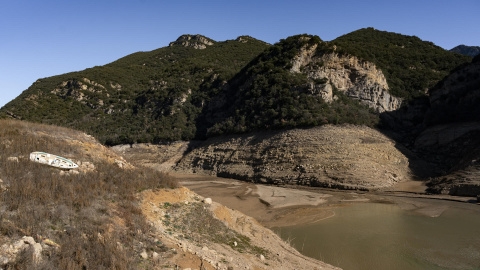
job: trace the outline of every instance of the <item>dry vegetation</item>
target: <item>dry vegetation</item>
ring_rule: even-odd
[[[248,253],[267,256],[268,251],[260,247],[253,245],[250,238],[237,232],[226,226],[224,222],[212,215],[212,211],[206,208],[203,203],[195,202],[187,208],[184,203],[173,203],[175,204],[165,203],[163,207],[166,213],[163,221],[164,225],[173,227],[173,231],[182,234],[187,239],[191,238],[197,242],[204,242],[209,241],[221,244],[226,244],[241,253]]]
[[[141,212],[138,206],[135,194],[145,189],[166,188],[176,187],[176,181],[168,175],[145,168],[122,168],[111,159],[114,154],[103,148],[104,155],[99,155],[92,150],[91,146],[100,147],[92,137],[69,129],[9,120],[0,120],[0,177],[3,181],[3,189],[0,189],[0,243],[7,243],[24,236],[32,236],[39,242],[43,236],[58,244],[58,247],[50,246],[42,250],[43,260],[35,265],[35,269],[130,269],[139,267],[146,268],[157,262],[144,261],[140,263],[138,254],[144,249],[163,253],[165,246],[145,237],[151,229]],[[59,155],[82,164],[93,164],[93,169],[73,172],[66,172],[47,166],[31,162],[28,155],[33,151],[42,151]],[[33,263],[28,251],[20,254],[15,262],[0,266],[9,269],[31,269]]]

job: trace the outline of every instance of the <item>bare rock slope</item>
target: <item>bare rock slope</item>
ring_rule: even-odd
[[[379,112],[392,111],[401,107],[402,99],[391,95],[388,91],[389,87],[386,79],[382,71],[378,69],[373,63],[359,59],[358,57],[349,55],[342,55],[335,52],[319,54],[316,45],[310,47],[306,46],[301,49],[299,54],[293,59],[292,64],[291,72],[296,73],[304,73],[309,78],[313,80],[326,79],[327,83],[323,84],[311,84],[311,90],[312,94],[320,94],[325,101],[330,102],[334,99],[333,87],[343,92],[349,97],[359,100],[371,108]]]
[[[395,148],[395,143],[376,130],[366,127],[349,125],[345,126],[328,126],[282,131],[261,132],[252,134],[210,138],[201,145],[190,152],[176,165],[175,170],[186,173],[201,173],[265,183],[286,184],[295,184],[348,189],[377,189],[389,187],[410,177],[408,160],[400,151]]]
[[[480,192],[480,171],[478,166],[480,158],[480,142],[479,138],[480,130],[480,109],[478,105],[480,101],[480,59],[478,55],[471,63],[458,68],[448,76],[430,92],[429,101],[429,107],[424,120],[425,129],[417,137],[415,141],[415,149],[427,158],[441,165],[444,169],[443,176],[433,179],[430,183],[430,192],[464,196],[477,196]]]

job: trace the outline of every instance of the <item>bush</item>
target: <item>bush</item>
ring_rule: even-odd
[[[408,99],[425,95],[425,90],[431,88],[457,66],[470,61],[471,57],[460,55],[443,49],[430,42],[424,41],[415,36],[409,36],[367,28],[355,31],[337,38],[332,43],[336,44],[338,53],[347,53],[359,57],[376,64],[383,72],[387,80],[392,95]]]
[[[25,235],[46,237],[59,244],[61,248],[49,250],[41,268],[74,269],[90,269],[94,268],[125,269],[135,268],[138,251],[135,248],[135,243],[148,243],[145,234],[150,230],[136,202],[135,195],[141,190],[155,188],[172,188],[177,186],[176,180],[165,174],[146,168],[121,169],[118,165],[110,161],[96,157],[100,154],[85,146],[96,145],[95,141],[78,132],[64,128],[10,120],[0,120],[0,139],[0,177],[8,188],[0,194],[0,238],[4,237],[17,238]],[[29,161],[29,153],[38,150],[53,153],[76,160],[95,164],[95,170],[76,174],[64,172],[58,169]],[[124,229],[118,229],[113,221],[113,216],[123,220],[125,225]],[[21,261],[13,268],[28,268],[29,260]],[[151,244],[151,248],[160,251],[158,246]],[[8,157],[18,157],[18,162],[14,161]]]

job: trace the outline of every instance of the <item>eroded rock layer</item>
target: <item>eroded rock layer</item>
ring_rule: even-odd
[[[305,73],[308,78],[315,80],[325,80],[326,84],[316,84],[312,85],[313,92],[319,92],[325,101],[330,102],[334,99],[333,87],[343,92],[348,96],[352,98],[357,99],[371,108],[379,112],[392,111],[401,107],[402,99],[391,95],[388,91],[389,87],[386,79],[382,71],[378,69],[373,63],[359,59],[358,57],[349,55],[342,55],[334,52],[326,53],[319,53],[316,46],[307,47],[306,45],[293,60],[291,72]]]
[[[197,173],[203,173],[257,182],[281,184],[295,184],[348,189],[376,189],[389,187],[398,182],[409,178],[408,160],[400,151],[395,148],[395,143],[379,132],[371,128],[350,125],[346,126],[326,126],[308,129],[299,129],[274,132],[264,132],[252,134],[211,138],[185,156],[177,165],[175,169],[180,172]]]

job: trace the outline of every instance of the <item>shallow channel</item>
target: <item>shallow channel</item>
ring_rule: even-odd
[[[404,210],[393,204],[369,203],[364,203],[338,207],[334,209],[335,216],[312,224],[277,228],[273,228],[281,237],[306,256],[312,257],[347,270],[360,269],[465,269],[480,269],[480,216],[478,212],[465,209],[453,208],[448,209],[438,217],[428,217]]]

